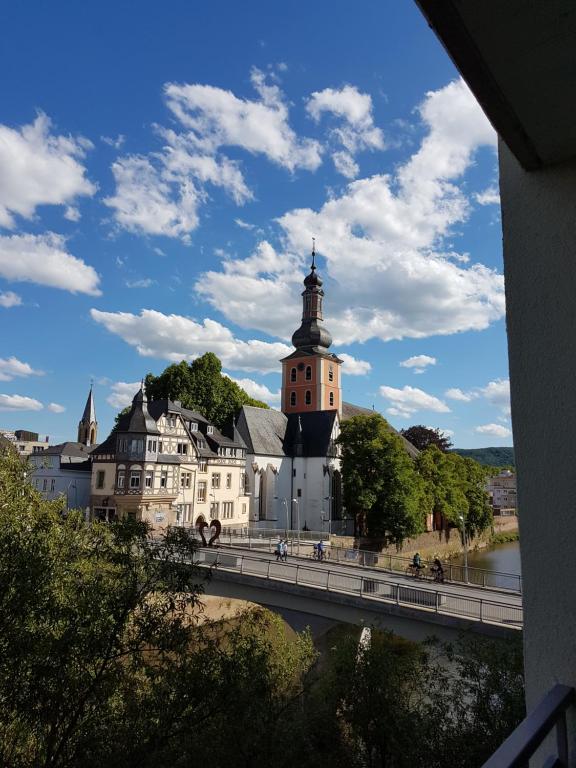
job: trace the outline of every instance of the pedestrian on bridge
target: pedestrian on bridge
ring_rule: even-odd
[[[282,559],[285,563],[287,561],[288,551],[288,541],[287,539],[282,542]]]
[[[276,560],[277,561],[283,559],[283,547],[284,547],[282,539],[280,539],[275,548]]]

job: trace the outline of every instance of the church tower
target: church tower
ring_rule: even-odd
[[[315,249],[313,245],[311,271],[304,281],[302,321],[300,327],[293,333],[292,342],[296,350],[282,361],[282,410],[285,414],[332,410],[336,410],[340,415],[342,406],[341,389],[341,366],[343,361],[328,350],[333,340],[323,322],[322,304],[324,295],[322,288],[322,281],[318,275],[315,263]]]
[[[97,431],[98,425],[96,419],[92,385],[91,385],[88,397],[82,418],[78,426],[78,442],[88,446],[92,446],[96,444],[97,436]]]

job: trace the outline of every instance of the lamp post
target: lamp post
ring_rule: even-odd
[[[299,502],[297,498],[293,498],[291,502],[296,504],[297,520],[297,538],[298,554],[299,556],[300,540],[300,519]]]
[[[218,519],[218,511],[216,499],[216,496],[214,492],[210,492],[209,496],[213,499],[212,503],[215,511],[215,515],[214,519]],[[212,509],[210,512],[210,517],[212,517]]]
[[[459,515],[459,518],[462,524],[462,530],[464,553],[464,579],[467,584],[468,581],[468,553],[467,544],[466,523],[465,519],[463,515]]]
[[[282,501],[285,507],[286,522],[285,535],[286,540],[288,538],[287,533],[290,527],[289,524],[289,519],[288,502],[287,498],[283,497],[274,496],[274,499]]]

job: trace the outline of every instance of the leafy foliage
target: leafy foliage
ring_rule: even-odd
[[[454,452],[464,457],[473,459],[483,465],[501,468],[507,468],[514,469],[515,461],[514,447],[486,447],[488,448],[470,449],[453,449]]]
[[[399,431],[409,442],[421,451],[425,450],[431,446],[435,446],[443,452],[447,452],[452,447],[452,443],[446,435],[438,429],[433,429],[420,425],[415,425],[403,430]]]
[[[424,518],[424,485],[400,438],[392,432],[380,414],[375,413],[368,415],[360,415],[346,421],[342,424],[339,442],[342,447],[342,468],[344,499],[347,509],[366,522],[362,527],[370,535],[385,537],[390,542],[397,544],[423,530]]]
[[[244,405],[268,408],[266,404],[250,397],[246,392],[227,376],[222,374],[222,364],[214,353],[209,351],[189,364],[185,361],[170,365],[158,376],[149,373],[146,378],[146,390],[149,398],[154,399],[168,398],[181,401],[184,407],[200,412],[203,416],[220,428],[224,426],[240,409]]]

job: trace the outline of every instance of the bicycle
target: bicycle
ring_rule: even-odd
[[[407,575],[420,580],[425,579],[425,566],[416,566],[413,564],[411,564],[406,567],[405,574]]]
[[[327,549],[321,552],[316,548],[310,553],[310,558],[319,562],[322,562],[330,559],[330,553]]]

